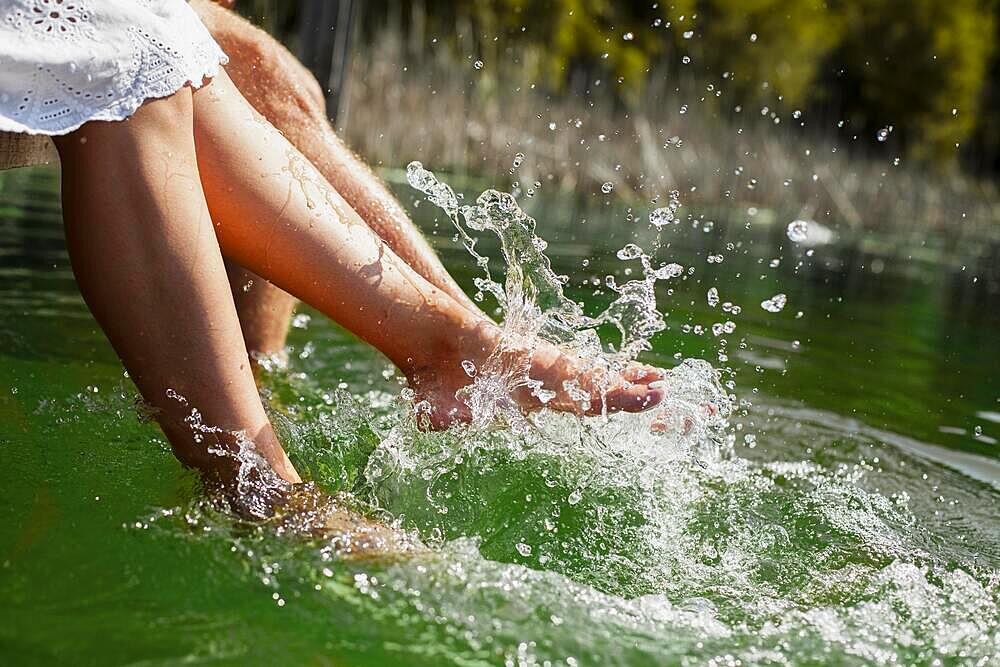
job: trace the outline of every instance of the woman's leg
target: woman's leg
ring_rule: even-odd
[[[170,441],[179,460],[225,482],[233,482],[240,468],[236,458],[209,450],[236,452],[241,442],[232,433],[241,432],[280,476],[291,483],[300,480],[274,435],[253,381],[221,255],[202,190],[192,132],[192,94],[186,87],[171,97],[147,102],[130,119],[120,122],[92,122],[56,141],[63,167],[63,195],[66,236],[73,269],[84,297]]]
[[[452,278],[400,204],[369,168],[348,149],[333,130],[327,116],[322,90],[309,71],[280,43],[233,12],[206,0],[196,0],[191,4],[213,36],[231,58],[226,70],[232,81],[246,100],[277,129],[312,163],[323,177],[397,255],[428,281],[471,309],[479,310]]]
[[[428,281],[394,253],[293,146],[248,104],[226,75],[221,75],[194,95],[195,142],[203,185],[221,247],[228,257],[312,305],[386,354],[410,378],[412,385],[438,409],[432,420],[439,426],[467,416],[453,394],[469,382],[460,362],[482,363],[499,340],[499,330],[487,317],[471,310]],[[574,360],[546,349],[532,359],[531,377],[540,380],[558,396],[548,405],[566,410],[598,412],[605,407],[597,398],[583,409],[562,383],[581,373]],[[642,410],[658,402],[661,394],[645,385],[654,378],[645,373],[632,385],[623,381],[613,383],[606,395],[607,409]],[[585,390],[593,378],[581,377]]]
[[[286,137],[318,170],[331,185],[397,255],[428,280],[471,309],[477,308],[450,276],[400,204],[365,164],[346,147],[333,130],[327,117],[322,90],[313,77],[283,45],[233,12],[207,0],[196,0],[191,4],[214,37],[231,58],[225,69],[247,101]],[[230,261],[227,266],[246,346],[250,352],[268,355],[280,352],[284,346],[295,299],[261,277]]]

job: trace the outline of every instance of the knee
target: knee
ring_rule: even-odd
[[[281,44],[262,31],[258,31],[259,33],[250,45],[251,52],[255,58],[258,67],[267,71],[278,84],[273,90],[287,95],[292,102],[303,111],[325,111],[325,97],[321,86],[313,74],[290,52]]]
[[[131,116],[119,121],[90,121],[69,134],[53,137],[54,143],[63,161],[75,155],[85,155],[90,156],[116,153],[140,147],[149,147],[159,145],[172,145],[190,139],[193,114],[191,89],[185,86],[173,94],[165,97],[146,100]]]
[[[313,74],[290,52],[282,45],[264,32],[255,29],[257,34],[250,36],[246,43],[246,47],[258,69],[268,73],[264,80],[271,80],[274,85],[270,86],[266,92],[277,98],[277,102],[286,102],[292,104],[298,111],[313,115],[319,115],[325,118],[325,98],[322,88]]]
[[[265,115],[283,105],[292,104],[298,111],[325,116],[325,97],[320,85],[312,74],[281,44],[265,32],[233,13],[204,0],[198,0],[194,6],[212,35],[231,59],[227,69],[234,82],[248,100]]]

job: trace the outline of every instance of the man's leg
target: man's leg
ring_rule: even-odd
[[[417,394],[433,406],[432,422],[436,427],[472,417],[465,403],[456,397],[456,392],[471,383],[462,361],[482,367],[498,344],[501,330],[481,312],[467,307],[422,276],[391,249],[339,195],[308,160],[247,103],[225,73],[221,73],[194,95],[194,136],[202,184],[220,247],[229,257],[300,298],[380,350],[406,374]],[[540,344],[529,351],[516,350],[517,364],[555,393],[546,407],[589,414],[620,410],[641,411],[658,402],[663,394],[647,384],[662,377],[661,371],[636,366],[611,376],[552,346]],[[537,397],[521,392],[515,398],[522,407],[536,409],[542,406]],[[590,400],[582,401],[569,389],[569,381],[577,381]]]
[[[227,259],[225,265],[242,331],[245,346],[250,356],[251,363],[255,371],[259,368],[258,355],[269,356],[281,354],[285,345],[291,318],[298,300],[266,280],[234,262]]]
[[[230,57],[227,73],[248,102],[285,136],[318,170],[328,182],[365,221],[398,255],[426,279],[469,308],[478,309],[451,277],[396,199],[364,163],[348,149],[334,132],[326,116],[325,101],[320,86],[304,66],[278,42],[237,15],[207,0],[193,0],[192,5],[215,38]],[[249,271],[228,263],[234,294],[248,349],[266,354],[278,352],[283,346],[295,299]]]

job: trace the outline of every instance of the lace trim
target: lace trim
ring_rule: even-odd
[[[89,106],[83,109],[64,106],[60,109],[38,115],[36,119],[49,127],[29,127],[0,116],[0,131],[55,136],[67,134],[76,130],[88,121],[119,121],[130,117],[147,100],[168,97],[187,85],[197,89],[219,74],[219,66],[228,63],[228,57],[220,52],[219,59],[201,68],[165,76],[157,81],[147,82],[136,90],[104,107],[95,108]],[[25,109],[34,91],[29,89],[18,108]],[[82,93],[85,99],[100,99],[113,97],[109,95]],[[43,108],[65,101],[58,99],[48,99],[41,102]],[[81,92],[68,87],[69,92],[77,94]]]
[[[116,121],[128,118],[147,100],[169,96],[186,85],[196,89],[218,74],[220,65],[227,63],[228,59],[189,7],[179,0],[175,0],[182,9],[179,15],[175,15],[177,34],[185,34],[185,41],[177,46],[164,41],[141,25],[131,25],[116,32],[114,38],[122,41],[123,51],[131,55],[118,61],[115,74],[94,82],[84,63],[82,71],[73,59],[63,66],[25,63],[22,88],[11,98],[12,90],[0,95],[0,131],[15,132],[37,135],[61,135],[74,131],[90,120]],[[87,0],[34,0],[16,7],[3,21],[22,34],[31,34],[32,38],[53,42],[52,49],[59,49],[60,44],[72,43],[85,50],[87,40],[100,42],[109,35],[100,34],[90,22]],[[145,0],[130,0],[145,5]]]
[[[17,8],[8,15],[5,20],[18,30],[31,31],[36,37],[62,39],[78,39],[82,36],[92,36],[93,28],[89,24],[90,17],[84,0],[35,0],[35,4],[29,8]]]

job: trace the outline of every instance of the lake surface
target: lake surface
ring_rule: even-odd
[[[659,285],[668,325],[644,360],[672,368],[683,357],[704,358],[723,370],[742,403],[724,434],[703,442],[651,435],[634,416],[581,424],[571,419],[543,418],[535,431],[425,434],[414,431],[387,360],[307,307],[291,332],[288,367],[267,372],[262,388],[290,455],[307,476],[419,534],[431,551],[404,559],[342,561],[322,543],[276,537],[271,531],[238,524],[200,503],[197,480],[175,462],[157,428],[136,418],[133,388],[76,291],[62,241],[56,172],[37,169],[0,173],[0,538],[0,654],[9,664],[622,665],[705,664],[996,664],[1000,659],[1000,265],[997,239],[899,230],[868,235],[826,223],[833,233],[816,246],[790,243],[784,231],[792,216],[766,211],[695,211],[664,231],[658,256],[695,271]],[[633,239],[649,246],[648,209],[629,210],[612,196],[569,200],[545,192],[522,203],[537,218],[556,271],[570,276],[567,293],[596,310],[611,299],[600,287],[606,274],[628,277],[614,252]],[[403,184],[398,190],[464,287],[476,273],[449,223]],[[780,292],[788,297],[784,310],[769,313],[759,305]],[[736,331],[715,336],[711,326],[732,320]],[[741,306],[738,317],[721,310],[725,301]],[[708,288],[717,288],[721,304],[708,305]]]

